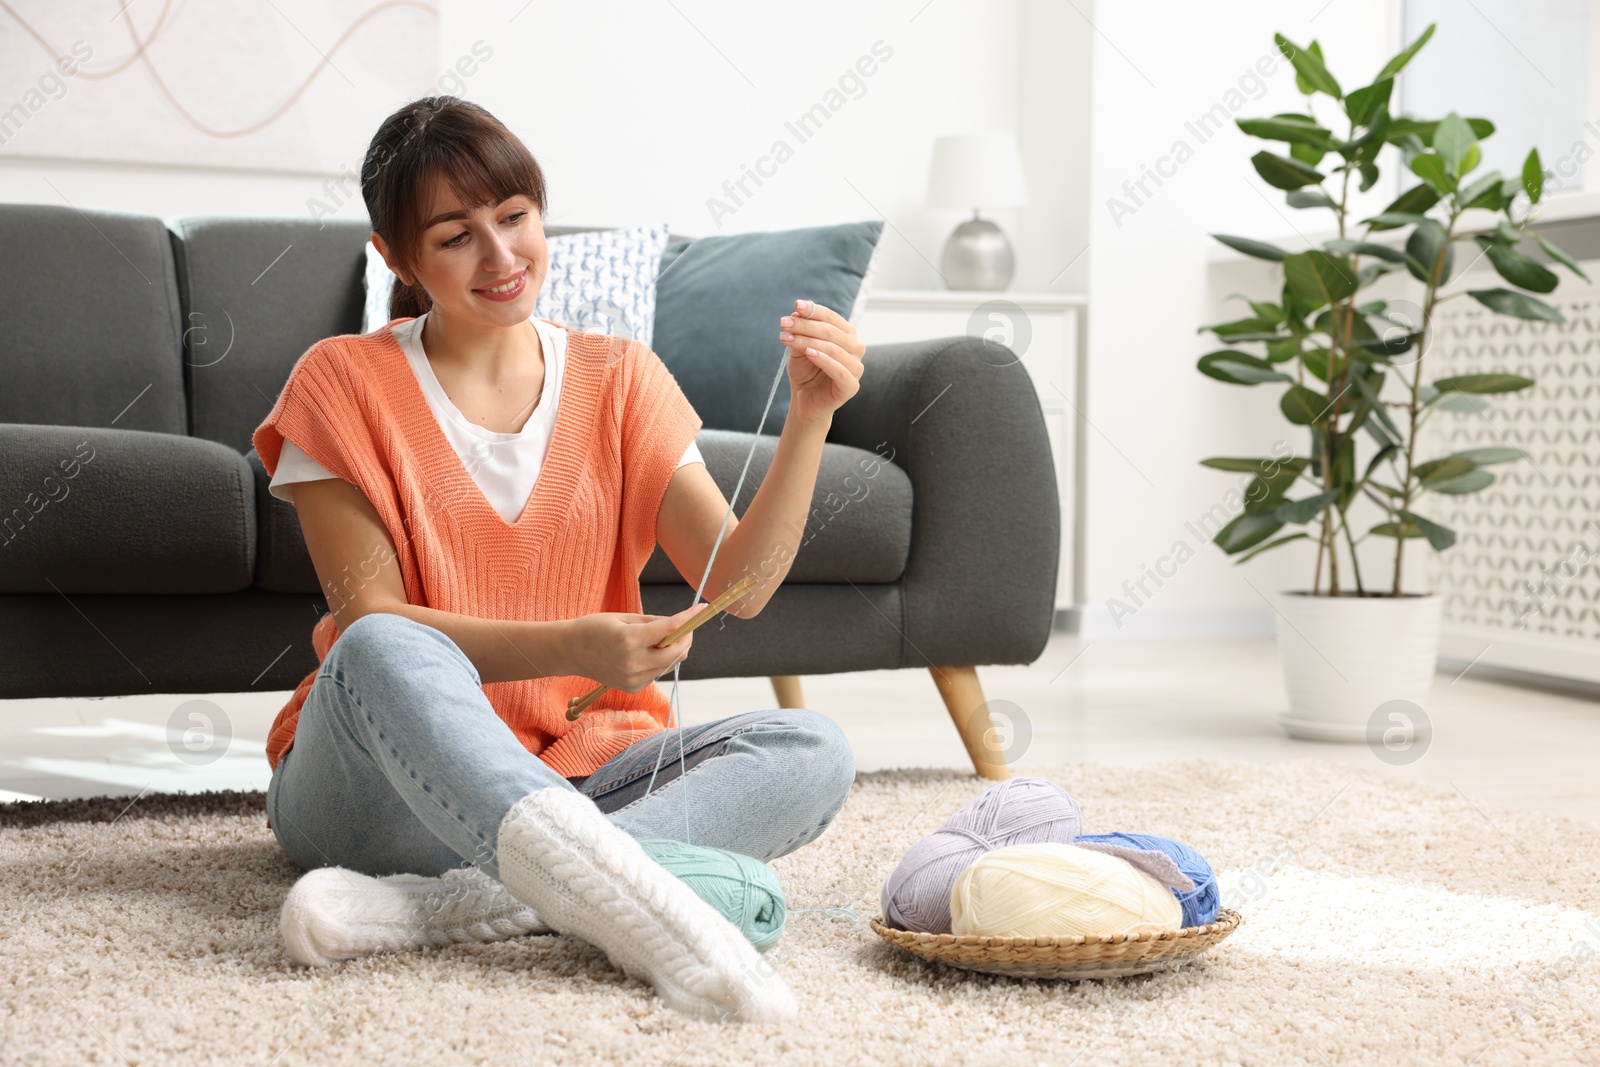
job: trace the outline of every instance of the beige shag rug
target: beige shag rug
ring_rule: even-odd
[[[1211,860],[1246,924],[1200,962],[1167,974],[1082,983],[1018,980],[954,971],[899,954],[839,907],[865,919],[877,914],[879,887],[904,850],[986,786],[956,771],[864,773],[844,811],[820,841],[774,863],[794,910],[773,958],[799,997],[801,1020],[777,1028],[692,1022],[663,1007],[647,986],[619,976],[598,951],[567,937],[543,936],[377,957],[312,971],[291,964],[278,937],[279,904],[298,874],[266,828],[259,792],[0,805],[0,1063],[11,1064],[690,1064],[1450,1064],[1600,1064],[1600,830],[1565,819],[1485,810],[1460,793],[1311,761],[1265,765],[1206,760],[1130,769],[1077,764],[1042,773],[1081,801],[1091,830],[1139,830],[1187,840]]]

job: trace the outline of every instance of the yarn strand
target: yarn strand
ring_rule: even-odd
[[[729,523],[734,513],[734,507],[747,477],[761,433],[773,405],[778,387],[786,371],[789,353],[786,348],[769,391],[769,395],[727,510],[691,605],[700,602]],[[679,746],[681,791],[684,797],[685,843],[692,843],[685,747],[679,691],[681,663],[674,663],[672,692],[669,702],[669,716],[668,729],[676,731]],[[659,752],[657,761],[644,795],[648,797],[652,790],[667,746],[664,740]]]

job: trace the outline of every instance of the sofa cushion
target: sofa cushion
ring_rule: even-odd
[[[102,427],[182,434],[187,432],[181,361],[181,330],[173,256],[165,226],[157,216],[58,205],[0,204],[0,289],[5,305],[5,328],[0,340],[0,422]]]
[[[129,430],[0,424],[0,589],[0,593],[209,594],[241,591],[252,584],[257,536],[255,488],[246,458],[224,445],[180,435]]]
[[[786,581],[800,583],[884,583],[897,581],[904,572],[910,549],[912,506],[911,482],[904,470],[885,458],[893,454],[887,447],[881,454],[846,445],[825,443],[811,504]],[[742,518],[771,465],[779,439],[775,437],[704,428],[696,439],[708,469],[724,496],[733,501],[735,515]],[[640,575],[641,583],[689,582],[693,589],[699,586],[702,575],[682,576],[658,544]],[[738,500],[732,499],[753,440],[756,448]]]
[[[336,335],[358,333],[361,327],[363,251],[370,229],[366,222],[286,218],[202,217],[180,217],[169,221],[185,324],[185,358],[193,436],[229,445],[242,457],[252,446],[252,434],[272,405],[296,361],[317,341]]]
[[[912,505],[911,483],[904,470],[888,459],[893,451],[885,447],[881,454],[847,445],[825,443],[811,507],[787,582],[884,583],[897,581],[904,572],[910,549]],[[255,497],[259,521],[255,584],[263,590],[286,593],[318,593],[319,585],[293,505],[269,494],[267,472],[253,449],[245,458],[255,475]],[[775,456],[777,438],[703,429],[696,439],[710,473],[725,496],[731,499],[753,439],[757,441],[755,454],[734,512],[742,517]],[[684,579],[658,544],[640,575],[640,583],[682,583]]]
[[[254,474],[258,529],[254,585],[262,590],[287,593],[320,592],[320,583],[304,541],[295,505],[270,493],[270,477],[254,447],[245,457]]]
[[[793,312],[795,299],[812,299],[844,316],[850,315],[883,228],[882,219],[862,222],[770,232],[705,237],[668,244],[658,279],[653,349],[672,372],[707,427],[779,435],[789,408],[789,388],[786,374],[781,381],[764,425],[760,422],[775,377],[788,352],[778,337],[778,318]]]

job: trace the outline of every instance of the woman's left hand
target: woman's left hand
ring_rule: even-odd
[[[850,323],[833,310],[808,300],[796,300],[794,314],[780,318],[780,341],[791,351],[788,369],[791,388],[790,415],[823,420],[858,392],[860,378],[864,371],[865,346]]]

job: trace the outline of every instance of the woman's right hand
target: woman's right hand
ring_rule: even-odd
[[[703,602],[699,602],[671,617],[632,613],[594,613],[569,620],[567,637],[568,661],[572,673],[628,693],[638,693],[688,655],[693,637],[692,631],[665,648],[653,648],[707,605]]]

